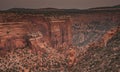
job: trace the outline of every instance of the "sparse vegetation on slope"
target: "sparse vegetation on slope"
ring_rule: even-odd
[[[69,63],[70,59],[68,55],[70,54],[73,55],[73,54],[69,53],[74,50],[69,51],[71,50],[64,48],[59,49],[59,50],[49,47],[44,48],[45,51],[44,52],[40,51],[37,52],[39,53],[33,53],[31,49],[30,48],[16,49],[15,50],[10,52],[4,57],[0,57],[0,71],[3,72],[18,72],[22,71],[27,72],[119,72],[120,70],[120,37],[120,32],[119,32],[109,41],[106,47],[95,47],[89,48],[87,52],[84,55],[82,59],[76,58],[77,60],[76,64],[69,66]]]
[[[106,47],[95,47],[89,48],[84,57],[80,60],[79,61],[76,66],[73,67],[73,71],[71,72],[120,72],[120,32],[118,32],[108,43]]]

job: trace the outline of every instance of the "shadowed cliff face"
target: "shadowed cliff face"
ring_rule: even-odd
[[[109,39],[113,36],[108,34],[108,33],[111,29],[116,30],[112,32],[115,33],[118,31],[120,24],[120,20],[119,22],[120,17],[120,13],[119,12],[115,12],[113,13],[109,12],[107,13],[94,13],[71,15],[52,16],[46,16],[38,14],[39,15],[22,14],[22,15],[11,13],[6,13],[0,14],[0,47],[1,49],[20,48],[27,46],[35,45],[35,47],[40,47],[39,43],[44,43],[44,42],[50,45],[55,48],[59,48],[59,47],[64,45],[65,44],[69,45],[78,46],[80,47],[95,43],[97,44],[97,42],[102,43],[103,40],[103,44],[100,45],[106,45],[106,44]],[[102,38],[105,37],[108,35],[108,37],[106,38]],[[108,38],[109,36],[110,38]]]
[[[106,33],[112,29],[116,31],[112,31],[115,33],[117,32],[117,27],[120,26],[120,22],[119,21],[120,15],[116,13],[112,14],[101,14],[103,13],[99,14],[99,13],[97,14],[93,14],[81,15],[77,16],[74,18],[73,19],[73,29],[72,27],[73,31],[73,44],[79,46],[83,46],[90,43],[101,41],[103,36],[106,34],[108,34]]]

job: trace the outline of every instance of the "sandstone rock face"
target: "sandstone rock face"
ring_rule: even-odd
[[[83,13],[83,12],[71,14],[63,15],[59,15],[59,13],[54,15],[50,15],[50,16],[43,14],[36,14],[13,13],[1,13],[0,11],[0,70],[1,72],[5,71],[10,72],[22,71],[27,72],[29,71],[34,72],[92,72],[97,71],[104,72],[108,71],[117,72],[119,69],[119,64],[120,32],[120,10],[115,10],[117,11],[97,11],[87,12]]]
[[[112,29],[112,28],[116,28],[116,27],[120,26],[120,24],[119,20],[120,16],[119,13],[114,13],[114,15],[110,13],[111,14],[107,13],[100,13],[96,14],[86,14],[88,15],[82,14],[73,18],[73,35],[72,33],[73,37],[73,43],[74,45],[83,46],[89,43],[94,42],[100,41],[103,35],[107,33],[106,32]]]
[[[103,42],[103,43],[106,47],[108,41],[114,36],[115,36],[118,31],[119,31],[119,27],[115,27],[117,28],[113,28],[108,31],[104,34],[102,38]]]
[[[105,46],[106,45],[108,40],[111,39],[114,34],[119,30],[120,23],[119,18],[120,20],[120,13],[119,11],[117,12],[94,13],[71,15],[52,16],[46,16],[39,14],[31,15],[33,14],[21,14],[23,15],[12,13],[4,13],[0,14],[0,47],[1,49],[8,48],[6,49],[13,48],[21,48],[29,45],[34,47],[36,48],[40,47],[41,49],[42,45],[40,45],[44,42],[55,48],[59,48],[59,47],[64,45],[65,44],[69,45],[78,46],[80,47],[85,46],[89,44],[92,44],[98,42],[100,43],[102,39]],[[111,34],[111,30],[113,30],[112,32]],[[117,27],[118,29],[116,29]],[[33,45],[30,45],[31,44]]]

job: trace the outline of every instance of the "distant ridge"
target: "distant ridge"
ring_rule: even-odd
[[[12,11],[23,10],[27,10],[36,11],[34,10],[39,11],[60,11],[71,10],[75,10],[79,11],[80,9],[63,9],[51,8],[44,8],[36,9],[24,8],[12,8],[4,11]],[[119,5],[111,6],[101,7],[89,8],[92,9],[107,9],[116,8],[120,8],[120,3]],[[83,10],[90,10],[88,9],[81,9]]]
[[[114,9],[118,8],[116,9],[120,8],[120,5],[114,5],[116,6],[112,6],[102,7],[90,8],[91,9]]]
[[[114,5],[116,6],[106,7],[99,7],[87,9],[81,9],[83,10],[77,9],[64,9],[50,8],[43,8],[37,9],[23,8],[13,8],[6,10],[0,11],[0,12],[5,13],[19,13],[22,14],[20,13],[25,14],[38,14],[51,15],[56,15],[54,14],[59,15],[63,14],[61,15],[72,14],[86,13],[99,12],[104,12],[102,11],[107,12],[109,12],[120,11],[120,5]]]
[[[120,8],[120,5],[115,5],[117,6],[112,6],[115,8]]]

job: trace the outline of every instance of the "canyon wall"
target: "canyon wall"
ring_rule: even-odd
[[[66,15],[62,15],[56,16],[58,15],[52,16],[47,16],[40,14],[25,14],[7,13],[1,13],[0,16],[0,49],[2,49],[9,50],[15,48],[20,48],[27,47],[27,46],[35,48],[42,47],[41,43],[42,44],[45,44],[51,46],[55,48],[57,48],[61,47],[65,45],[70,46],[76,46],[80,47],[88,45],[98,44],[99,43],[101,45],[106,45],[108,40],[118,31],[120,30],[120,20],[119,22],[120,17],[120,13],[119,11],[117,12],[104,12],[88,13],[76,14]],[[109,37],[106,37],[107,36]]]

